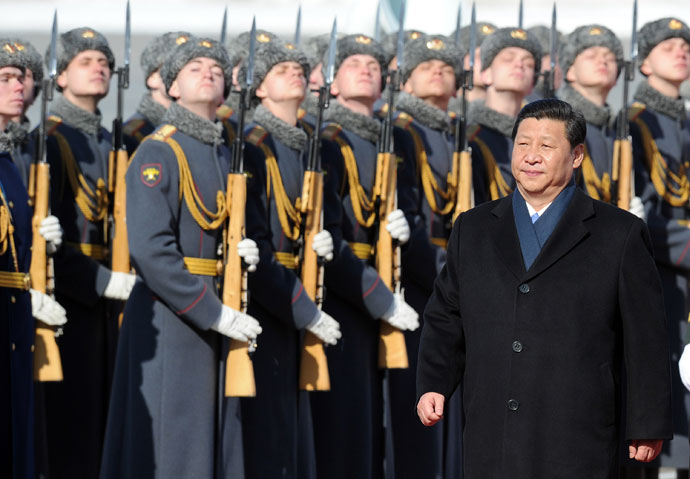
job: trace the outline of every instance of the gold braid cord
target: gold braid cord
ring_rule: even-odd
[[[490,192],[491,194],[491,200],[494,200],[505,197],[512,193],[512,190],[505,181],[491,151],[483,140],[477,137],[472,141],[476,142],[479,147],[486,166]]]
[[[285,236],[292,241],[296,241],[299,237],[301,220],[300,206],[301,198],[297,198],[293,206],[284,188],[278,164],[274,155],[268,146],[262,143],[258,145],[264,154],[267,172],[267,183],[266,187],[267,195],[270,204],[271,190],[275,192],[276,207],[281,227]]]
[[[349,144],[343,139],[339,137],[334,137],[340,147],[348,177],[348,181],[350,193],[350,199],[355,217],[357,221],[360,225],[368,228],[372,226],[376,217],[374,209],[374,197],[369,199],[364,188],[360,184],[356,160]],[[368,211],[368,217],[364,219],[362,210]]]
[[[641,119],[637,118],[634,120],[640,129],[645,156],[645,163],[653,184],[658,195],[664,199],[667,203],[675,207],[679,207],[687,205],[690,194],[690,182],[686,174],[686,168],[681,164],[677,174],[670,170],[666,161],[661,154],[655,141],[647,125]]]
[[[63,163],[63,167],[67,174],[70,185],[74,194],[75,200],[77,205],[84,216],[88,221],[93,223],[104,220],[106,218],[108,207],[108,198],[106,184],[103,178],[98,178],[96,182],[96,192],[93,191],[82,174],[67,141],[63,135],[56,131],[53,134],[57,141]]]
[[[447,188],[445,191],[440,188],[428,162],[428,157],[421,138],[417,131],[408,124],[405,128],[411,135],[413,139],[418,168],[421,178],[423,189],[427,200],[433,212],[442,216],[449,214],[454,209],[457,192],[457,185],[454,184],[454,179],[449,171],[447,178]],[[441,209],[437,206],[435,192],[446,202],[444,207]]]
[[[14,231],[14,227],[12,224],[11,214],[6,199],[0,187],[0,255],[4,255],[6,252],[9,244],[11,251],[13,260],[13,264],[16,272],[19,272],[18,261],[16,249],[13,235]]]
[[[611,201],[611,180],[610,175],[606,172],[604,172],[601,178],[599,178],[590,155],[586,146],[585,145],[584,159],[582,163],[582,173],[586,189],[589,195],[594,199],[603,201],[607,203]]]

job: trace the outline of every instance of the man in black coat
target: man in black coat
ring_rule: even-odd
[[[624,428],[630,456],[645,463],[657,457],[664,439],[672,438],[669,354],[661,286],[651,252],[650,236],[642,219],[589,197],[575,187],[571,175],[582,162],[586,129],[584,117],[559,99],[535,101],[521,109],[513,131],[512,171],[518,187],[514,194],[471,210],[459,217],[450,238],[446,265],[440,274],[425,312],[418,367],[418,414],[424,425],[433,425],[443,417],[443,404],[462,380],[465,417],[463,458],[465,478],[616,478],[620,428]],[[620,397],[625,397],[626,413],[622,420]]]

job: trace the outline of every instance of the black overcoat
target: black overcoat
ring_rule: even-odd
[[[672,437],[669,357],[661,285],[651,252],[651,243],[645,224],[631,214],[590,198],[578,190],[530,269],[525,271],[510,196],[475,208],[457,218],[450,240],[446,265],[439,276],[426,309],[418,369],[418,394],[434,391],[449,397],[462,380],[465,417],[463,458],[466,479],[539,478],[615,478],[621,426],[627,439]],[[627,414],[623,424],[619,424],[623,361],[627,372]]]

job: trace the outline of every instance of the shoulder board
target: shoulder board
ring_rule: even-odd
[[[46,131],[46,135],[50,136],[54,133],[58,126],[62,123],[62,119],[58,116],[54,115],[49,115],[47,118]]]
[[[413,120],[412,116],[407,113],[403,112],[399,112],[397,116],[394,121],[394,126],[404,129],[407,129],[409,126],[413,121]]]
[[[165,141],[177,132],[177,128],[170,124],[164,124],[159,127],[156,131],[152,133],[149,137],[152,140],[161,141]]]
[[[466,133],[468,140],[469,141],[473,141],[476,137],[481,129],[482,128],[478,125],[472,125],[467,127]]]
[[[255,146],[260,146],[268,135],[268,133],[262,126],[256,125],[246,136],[244,140]]]
[[[629,107],[628,112],[628,117],[629,121],[635,121],[639,116],[646,108],[646,105],[642,103],[638,102],[635,102]]]
[[[306,114],[307,113],[305,109],[301,108],[299,108],[297,114],[297,116],[298,120],[302,120]]]
[[[328,140],[335,140],[339,134],[342,130],[342,126],[335,123],[331,123],[324,128],[321,133],[321,138]]]
[[[144,120],[139,118],[137,119],[133,119],[126,123],[123,128],[123,133],[133,137],[147,122]]]
[[[226,120],[230,118],[233,114],[234,110],[227,105],[223,104],[216,111],[216,117],[222,120]]]

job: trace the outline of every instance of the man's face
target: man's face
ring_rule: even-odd
[[[57,83],[63,90],[71,92],[75,96],[91,96],[102,98],[108,95],[111,73],[106,55],[100,51],[94,50],[85,50],[76,55],[70,62],[66,69],[57,77]]]
[[[615,86],[618,74],[618,67],[615,54],[609,48],[601,46],[595,46],[586,49],[577,55],[572,65],[567,72],[567,79],[569,82],[576,83],[584,87],[598,87],[607,90],[609,90]]]
[[[455,73],[453,67],[438,59],[433,59],[421,63],[415,67],[404,86],[404,91],[424,100],[428,98],[440,98],[447,102],[456,92],[455,83]]]
[[[690,76],[690,44],[683,39],[679,38],[671,38],[661,42],[654,47],[644,61],[641,67],[641,71],[647,76],[654,75],[666,81],[679,85]]]
[[[516,47],[508,47],[503,49],[498,53],[489,67],[482,72],[482,79],[487,86],[493,86],[496,91],[507,91],[517,93],[525,96],[532,90],[535,71],[535,62],[534,58],[530,52],[522,48]]]
[[[10,66],[0,68],[0,115],[9,119],[19,116],[23,113],[24,99],[24,74],[19,68]]]
[[[224,72],[221,66],[213,59],[205,57],[199,57],[193,59],[184,66],[180,71],[171,86],[169,92],[170,96],[187,104],[205,104],[219,106],[222,104],[224,97]]]
[[[308,89],[316,95],[319,95],[315,91],[322,87],[325,83],[323,75],[322,68],[323,65],[321,61],[311,70],[308,85]]]
[[[476,46],[474,57],[473,86],[484,87],[485,85],[482,80],[481,76],[482,66],[480,54],[480,48]],[[469,70],[470,62],[469,54],[466,54],[464,58],[464,70]]]
[[[25,72],[24,81],[24,112],[34,103],[35,99],[35,82],[33,74],[31,70],[27,68]]]
[[[304,99],[306,92],[306,81],[303,68],[299,63],[292,61],[288,61],[275,64],[264,78],[261,84],[257,89],[256,94],[261,100],[268,99],[274,102],[279,102],[295,100],[300,102]]]
[[[566,136],[565,123],[558,120],[526,118],[520,124],[515,138],[511,164],[512,172],[521,191],[532,197],[541,196],[545,197],[554,196],[568,184],[575,168],[579,167],[583,157],[584,145],[578,145],[572,149]]]
[[[331,88],[331,92],[333,96],[341,96],[345,99],[359,98],[373,102],[380,97],[381,91],[381,69],[377,60],[370,55],[356,54],[345,59],[338,70]]]

